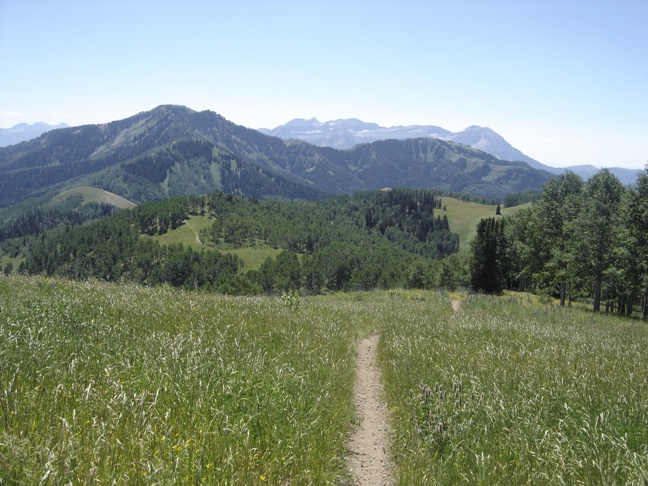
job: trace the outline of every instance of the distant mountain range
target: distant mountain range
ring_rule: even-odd
[[[370,143],[380,140],[393,139],[400,140],[423,137],[428,137],[463,144],[488,153],[502,160],[513,161],[523,161],[533,168],[557,174],[570,170],[587,180],[600,170],[592,165],[581,165],[564,168],[550,167],[526,155],[511,145],[499,134],[487,127],[471,126],[460,132],[452,132],[441,127],[433,125],[420,125],[384,127],[374,123],[367,123],[355,118],[321,122],[316,118],[306,119],[297,118],[273,129],[260,128],[261,133],[279,137],[286,140],[291,139],[303,140],[318,146],[325,146],[341,149],[348,149],[362,143]],[[611,172],[616,175],[623,184],[633,184],[640,171],[621,168],[610,168]]]
[[[197,112],[182,106],[164,105],[122,120],[100,125],[88,125],[49,131],[32,140],[0,149],[0,207],[11,206],[25,199],[82,186],[89,186],[106,190],[137,203],[179,195],[201,194],[215,190],[260,198],[269,196],[296,199],[315,199],[334,194],[344,194],[390,187],[435,188],[446,191],[462,192],[500,200],[510,194],[541,189],[551,176],[549,172],[534,169],[525,163],[506,161],[468,146],[427,136],[404,140],[383,140],[363,144],[344,150],[317,146],[301,141],[285,141],[233,123],[211,111]]]
[[[0,128],[0,147],[3,147],[15,144],[35,138],[46,132],[54,129],[70,127],[67,124],[63,123],[56,125],[49,125],[43,122],[38,122],[33,124],[21,123],[10,128],[6,129]]]

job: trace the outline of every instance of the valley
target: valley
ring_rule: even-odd
[[[44,483],[363,484],[642,483],[648,476],[648,391],[645,366],[648,345],[648,172],[639,175],[636,186],[625,187],[611,171],[603,170],[586,181],[571,172],[555,176],[448,141],[428,139],[381,140],[341,150],[268,136],[233,124],[214,113],[167,105],[112,123],[51,131],[32,141],[0,150],[0,478],[12,484]]]

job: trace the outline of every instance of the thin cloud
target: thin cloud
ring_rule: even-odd
[[[26,114],[19,112],[0,112],[0,116],[7,117],[25,117],[26,115]]]

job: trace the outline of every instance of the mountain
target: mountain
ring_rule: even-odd
[[[347,149],[361,143],[371,143],[379,140],[394,139],[402,140],[412,138],[428,137],[441,138],[452,134],[449,131],[439,127],[431,126],[404,126],[385,128],[373,123],[366,123],[356,119],[345,119],[323,122],[319,122],[315,117],[308,120],[302,119],[296,119],[274,129],[259,129],[262,133],[284,139],[298,139],[320,146],[326,146],[341,149]]]
[[[355,118],[321,122],[314,118],[308,120],[296,119],[273,129],[258,129],[263,133],[286,139],[300,139],[316,145],[347,149],[359,144],[389,139],[403,140],[411,138],[430,137],[462,144],[488,153],[502,160],[526,162],[532,168],[549,172],[558,175],[570,170],[586,180],[599,171],[596,167],[589,165],[572,166],[564,168],[557,168],[546,165],[528,156],[508,143],[503,137],[488,127],[470,126],[460,132],[453,132],[434,125],[421,125],[382,127],[374,123],[366,123]],[[620,168],[610,168],[611,172],[625,185],[636,183],[636,176],[642,171]]]
[[[467,128],[460,132],[449,134],[443,137],[444,140],[448,140],[470,146],[477,149],[484,151],[503,160],[512,160],[525,162],[530,166],[536,169],[543,170],[547,170],[551,172],[551,168],[537,161],[526,155],[511,145],[500,135],[488,127],[482,127],[474,125]]]
[[[503,160],[524,161],[532,167],[541,170],[547,170],[547,167],[511,146],[504,138],[489,128],[477,126],[471,126],[460,132],[452,132],[441,127],[430,125],[418,125],[387,127],[382,127],[374,123],[366,123],[357,119],[346,119],[323,122],[319,122],[316,118],[308,119],[296,119],[273,129],[259,129],[262,133],[286,139],[300,139],[319,146],[327,146],[343,149],[350,148],[361,143],[370,143],[380,140],[393,139],[402,140],[412,138],[431,137],[463,144],[486,152]]]
[[[556,174],[559,174],[567,171],[571,171],[578,175],[585,180],[587,180],[594,175],[601,169],[587,163],[587,165],[570,166],[565,168],[550,168],[549,171]],[[636,184],[638,175],[643,171],[616,167],[609,168],[611,173],[617,177],[622,184],[627,185]]]
[[[552,175],[531,168],[523,162],[509,162],[464,145],[429,137],[404,140],[388,140],[359,145],[347,150],[316,146],[302,141],[285,141],[233,123],[211,111],[197,112],[181,106],[164,105],[125,119],[101,125],[88,125],[50,131],[33,140],[0,149],[0,207],[11,205],[24,199],[78,186],[93,186],[116,194],[137,203],[182,194],[195,194],[218,190],[256,197],[270,196],[294,199],[316,199],[328,194],[339,194],[398,186],[442,189],[500,199],[511,193],[540,189]]]
[[[0,147],[3,147],[15,144],[35,138],[48,131],[60,128],[67,128],[68,124],[62,123],[55,125],[49,125],[43,122],[39,122],[32,124],[22,123],[7,129],[0,129]]]

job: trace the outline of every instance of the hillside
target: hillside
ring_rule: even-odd
[[[360,144],[390,139],[401,140],[416,138],[432,138],[459,143],[483,151],[503,160],[514,161],[523,161],[535,169],[552,171],[552,169],[529,157],[511,145],[500,135],[488,127],[471,126],[459,132],[454,132],[435,125],[416,125],[383,127],[375,123],[367,123],[357,119],[343,119],[323,122],[313,118],[308,120],[302,119],[294,119],[283,125],[270,129],[263,128],[259,129],[262,133],[286,139],[299,139],[320,146],[325,146],[341,149],[348,149]]]
[[[418,125],[383,127],[375,123],[369,123],[353,118],[321,122],[315,118],[309,119],[295,119],[272,129],[259,128],[262,133],[279,137],[286,140],[295,139],[302,140],[320,146],[332,147],[338,149],[348,149],[360,144],[392,139],[401,140],[416,138],[432,138],[459,143],[485,152],[505,161],[522,161],[535,169],[549,172],[558,175],[570,170],[587,180],[601,169],[590,165],[583,165],[558,168],[546,165],[528,156],[510,144],[500,135],[490,128],[473,125],[459,132],[453,132],[435,125]],[[609,169],[625,185],[634,184],[640,171],[615,167]]]
[[[470,242],[475,235],[477,226],[480,220],[496,216],[496,205],[488,205],[465,201],[454,198],[446,197],[442,199],[446,211],[451,231],[459,235],[460,249],[464,250],[469,248]],[[502,217],[513,215],[523,209],[530,207],[530,203],[508,208],[501,208]]]
[[[85,186],[81,186],[76,188],[64,191],[58,194],[52,198],[48,206],[54,206],[62,204],[72,198],[77,197],[81,197],[81,204],[95,203],[100,204],[105,204],[113,206],[119,209],[129,209],[135,207],[136,204],[122,197],[104,190],[93,187]]]
[[[338,150],[297,142],[287,142],[232,123],[210,111],[196,112],[184,107],[167,105],[115,122],[54,130],[28,142],[0,149],[0,208],[23,200],[82,185],[104,189],[137,203],[182,194],[195,194],[218,190],[256,197],[280,197],[292,199],[317,199],[326,194],[337,194],[399,186],[438,188],[500,198],[512,193],[540,189],[550,177],[548,173],[532,169],[523,163],[505,162],[483,152],[450,142],[432,139],[400,141],[392,140],[358,146],[350,150]]]
[[[107,280],[130,281],[152,285],[167,283],[186,288],[200,287],[229,293],[274,292],[295,289],[309,293],[319,293],[326,290],[389,288],[406,285],[424,285],[423,281],[410,282],[410,273],[414,267],[420,269],[458,251],[458,237],[449,230],[448,220],[440,209],[441,201],[429,191],[406,189],[360,193],[313,202],[264,201],[216,193],[206,196],[176,197],[153,203],[146,203],[87,225],[55,229],[42,237],[30,240],[25,262],[18,271],[81,278],[92,277]]]
[[[481,219],[495,216],[496,210],[496,205],[466,201],[453,197],[439,197],[444,209],[436,211],[436,214],[447,217],[450,231],[458,235],[459,239],[459,248],[463,250],[469,248],[470,241],[476,233],[477,225]],[[180,243],[197,251],[209,248],[198,235],[201,231],[208,230],[216,220],[208,216],[190,216],[182,225],[175,229],[171,229],[163,235],[156,236],[157,241],[163,244],[176,244]],[[258,268],[263,259],[269,256],[276,256],[277,251],[271,248],[248,247],[226,250],[239,255],[243,260],[246,268]],[[514,214],[523,209],[530,207],[530,203],[501,209],[502,216],[508,216]]]
[[[40,234],[60,226],[76,226],[82,224],[114,214],[117,210],[133,208],[136,204],[120,196],[95,187],[81,186],[58,193],[51,193],[39,198],[24,200],[13,206],[0,209],[0,256],[4,253],[10,253],[15,257],[20,250],[16,245],[5,241]]]

